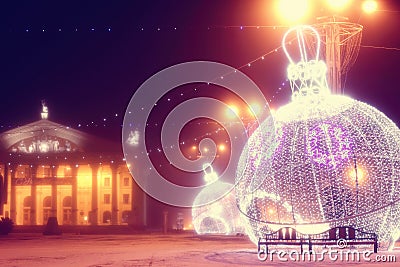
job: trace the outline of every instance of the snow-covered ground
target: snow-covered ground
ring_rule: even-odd
[[[361,266],[400,266],[400,251],[389,252],[374,254],[371,258],[377,255],[394,254],[399,262],[391,263],[381,263],[355,262],[347,263],[338,261],[334,262],[328,260],[316,263],[304,262],[282,262],[277,260],[271,261],[260,261],[257,256],[255,246],[246,237],[226,236],[198,236],[191,234],[170,234],[166,235],[160,234],[114,235],[79,235],[65,234],[61,236],[45,236],[38,234],[20,234],[12,233],[8,236],[0,237],[0,266],[123,266],[293,266],[331,266],[347,264]]]

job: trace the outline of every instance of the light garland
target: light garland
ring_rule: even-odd
[[[277,137],[277,146],[271,139],[271,134],[267,131],[271,122],[265,121],[249,139],[238,166],[236,191],[238,207],[247,218],[246,230],[254,244],[261,237],[282,227],[291,226],[306,234],[321,232],[337,226],[352,226],[363,231],[376,233],[381,247],[391,248],[394,243],[400,236],[400,197],[398,193],[400,189],[400,130],[389,118],[372,106],[341,95],[332,95],[323,90],[313,90],[312,76],[308,76],[308,80],[301,76],[290,77],[294,92],[308,92],[298,94],[293,98],[292,102],[278,109],[273,116]],[[311,70],[305,56],[301,64],[306,72]],[[295,30],[304,32],[304,26]]]

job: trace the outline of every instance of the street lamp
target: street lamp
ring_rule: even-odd
[[[327,0],[328,5],[333,9],[337,10],[341,10],[343,9],[350,4],[351,0]]]
[[[289,22],[290,23],[296,23],[298,22],[306,16],[309,11],[309,7],[310,1],[308,0],[280,0],[277,4],[277,8],[279,12],[284,20]]]
[[[224,144],[220,144],[218,147],[219,151],[221,152],[225,151],[226,147]]]
[[[377,2],[373,0],[367,0],[363,2],[362,7],[363,11],[368,14],[375,12],[377,10],[378,6]]]

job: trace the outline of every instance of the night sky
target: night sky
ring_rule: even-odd
[[[239,68],[280,46],[282,37],[287,27],[245,27],[241,30],[240,26],[284,26],[275,12],[274,1],[200,1],[55,1],[47,2],[35,1],[2,3],[0,10],[1,92],[0,121],[1,131],[40,119],[41,99],[46,100],[50,113],[50,120],[108,138],[119,141],[124,112],[133,93],[146,79],[164,68],[187,61],[200,60],[216,61]],[[381,2],[381,11],[369,16],[362,14],[358,7],[360,1],[353,1],[353,7],[344,14],[352,21],[364,25],[362,45],[398,49],[371,48],[361,47],[358,59],[346,78],[345,92],[354,98],[373,105],[382,111],[398,125],[400,125],[400,89],[398,84],[400,71],[400,40],[398,26],[400,22],[400,4],[387,0]],[[275,109],[290,100],[290,88],[285,81],[287,60],[281,49],[241,70],[255,81]],[[331,14],[320,5],[314,9],[315,17]],[[312,23],[316,20],[310,18],[307,22]]]

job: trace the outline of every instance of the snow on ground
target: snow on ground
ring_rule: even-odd
[[[65,234],[61,236],[45,236],[38,234],[20,234],[12,233],[8,236],[0,237],[0,266],[85,266],[91,267],[104,266],[238,266],[332,266],[347,264],[351,266],[400,266],[400,263],[338,262],[333,262],[328,259],[323,262],[281,262],[276,259],[272,261],[260,261],[257,256],[256,247],[246,237],[226,236],[199,236],[191,234],[171,234],[165,235],[159,234],[113,235],[81,235]],[[375,255],[394,254],[400,262],[400,250],[392,252],[380,252],[370,257],[374,259]]]

